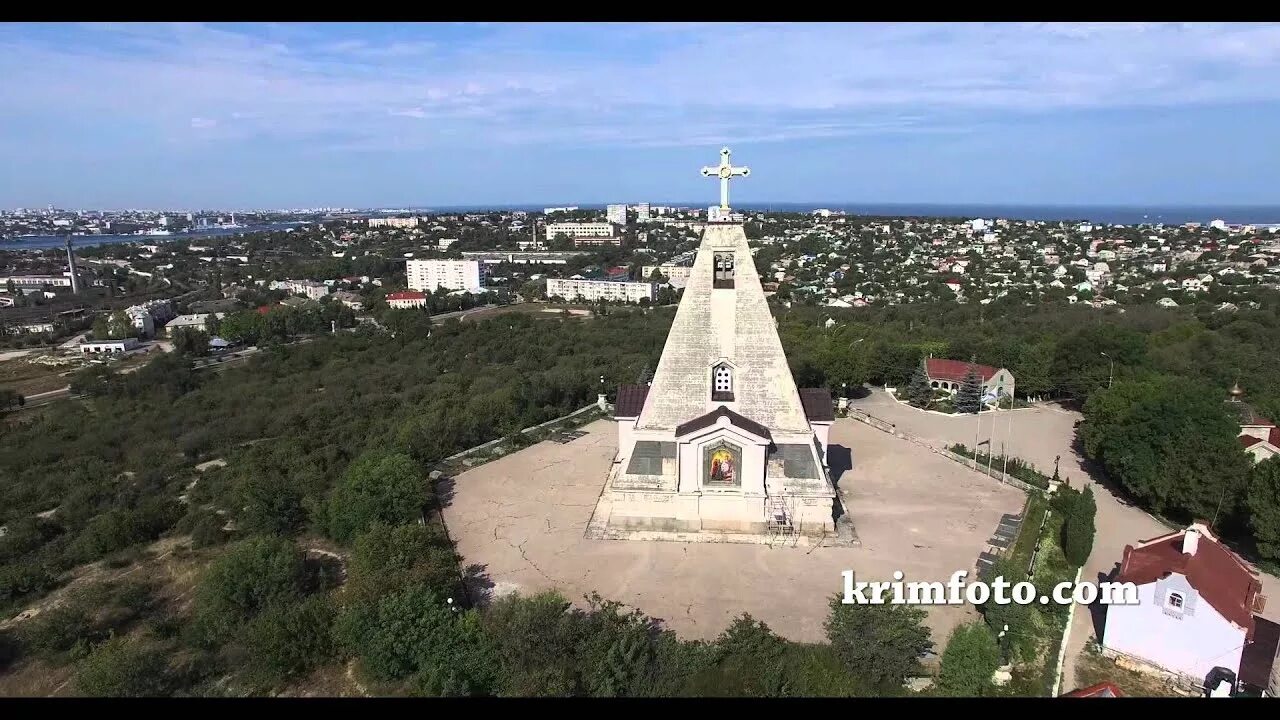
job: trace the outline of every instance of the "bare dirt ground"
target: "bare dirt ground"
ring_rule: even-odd
[[[33,354],[0,361],[0,388],[13,390],[25,396],[30,396],[53,390],[57,390],[67,386],[69,379],[69,372],[74,371],[79,366],[55,366],[29,362]]]
[[[585,539],[583,535],[617,446],[613,423],[601,420],[581,428],[589,434],[564,444],[547,441],[462,473],[453,480],[444,517],[465,564],[475,564],[494,594],[557,589],[572,601],[594,592],[640,609],[688,638],[714,638],[740,613],[749,612],[786,637],[801,641],[821,641],[830,598],[842,590],[841,570],[853,569],[860,580],[888,579],[900,568],[909,580],[944,580],[957,570],[971,571],[1003,514],[1022,511],[1023,493],[974,473],[925,449],[852,420],[839,420],[831,431],[833,464],[844,470],[837,484],[863,545],[858,548],[800,548],[734,544]],[[975,613],[968,607],[931,607],[929,620],[939,651],[951,629]]]

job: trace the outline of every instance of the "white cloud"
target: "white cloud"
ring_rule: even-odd
[[[985,118],[1111,107],[1177,107],[1195,104],[1280,100],[1280,26],[1231,24],[1101,24],[614,25],[599,27],[555,24],[472,26],[446,42],[419,25],[398,30],[397,39],[379,42],[363,37],[335,37],[330,27],[265,26],[251,33],[200,25],[111,25],[37,32],[23,25],[0,29],[0,74],[27,114],[57,116],[73,98],[78,108],[144,127],[170,127],[189,118],[192,129],[218,128],[219,140],[321,138],[346,146],[429,147],[436,143],[531,143],[668,145],[709,141],[779,140],[886,132],[955,131],[979,115]],[[235,121],[218,124],[204,115],[211,107]],[[71,31],[87,36],[67,43]]]

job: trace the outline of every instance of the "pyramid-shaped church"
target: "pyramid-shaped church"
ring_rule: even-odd
[[[835,533],[836,494],[827,469],[827,439],[833,416],[831,397],[826,389],[798,389],[791,374],[742,225],[728,208],[728,184],[731,177],[747,175],[748,169],[731,167],[727,147],[718,167],[704,168],[703,174],[721,179],[721,205],[712,208],[691,272],[651,384],[620,386],[615,407],[619,448],[593,523],[604,523],[608,529],[686,533],[793,534],[819,537]]]

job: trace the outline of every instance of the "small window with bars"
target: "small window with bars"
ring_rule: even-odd
[[[718,253],[714,255],[714,266],[713,289],[734,289],[734,255],[731,253]]]
[[[722,363],[713,367],[712,372],[712,401],[734,401],[732,368],[726,364]]]

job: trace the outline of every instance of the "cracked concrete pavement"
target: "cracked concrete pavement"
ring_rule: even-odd
[[[544,442],[458,474],[444,517],[466,565],[480,564],[497,594],[555,589],[576,602],[593,591],[646,612],[687,638],[714,639],[740,612],[749,612],[783,635],[798,641],[821,641],[830,597],[842,591],[841,571],[852,568],[860,580],[889,580],[899,568],[908,580],[945,580],[958,569],[971,571],[1003,513],[1020,513],[1024,495],[920,447],[855,421],[841,419],[832,428],[830,444],[850,449],[852,467],[836,483],[862,542],[859,548],[809,548],[735,544],[587,539],[583,537],[617,446],[614,423],[599,420],[583,428],[589,434],[566,444]],[[928,620],[939,652],[952,627],[977,614],[971,607],[930,607]]]

